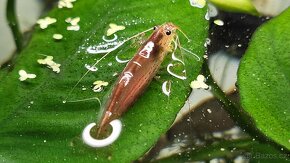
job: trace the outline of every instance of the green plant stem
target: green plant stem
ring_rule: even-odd
[[[15,6],[15,0],[7,0],[6,16],[7,18],[8,24],[11,29],[15,42],[18,54],[22,49],[22,38],[23,38],[21,33],[19,27],[16,15]]]
[[[230,100],[222,90],[217,84],[212,77],[209,69],[208,64],[205,60],[203,64],[202,70],[204,74],[207,78],[207,84],[211,85],[211,90],[215,97],[218,98],[221,103],[225,106],[224,108],[239,127],[240,127],[251,136],[254,138],[257,138],[258,141],[264,143],[268,143],[272,145],[282,152],[283,152],[288,153],[287,149],[266,137],[261,131],[257,129],[253,120],[252,117],[249,116],[247,112],[246,112],[239,106]],[[285,150],[281,151],[281,149]]]

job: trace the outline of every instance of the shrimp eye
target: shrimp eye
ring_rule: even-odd
[[[154,25],[153,30],[156,30],[157,28],[157,26],[155,26]]]
[[[166,30],[166,35],[170,35],[171,33],[172,32],[168,30],[167,32]]]

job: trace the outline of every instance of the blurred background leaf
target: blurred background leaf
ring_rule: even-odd
[[[256,9],[252,1],[253,0],[209,0],[209,2],[213,4],[220,9],[224,10],[224,11],[240,13],[244,13],[254,15],[256,16],[259,15],[259,14]]]
[[[290,116],[290,93],[290,51],[288,45],[290,42],[289,32],[290,24],[288,20],[290,19],[290,10],[288,9],[279,16],[266,23],[258,29],[254,35],[249,47],[244,58],[242,60],[239,68],[238,77],[242,106],[254,119],[257,127],[268,137],[284,146],[289,150],[290,148],[290,141],[289,137],[290,133],[290,128],[289,124]]]

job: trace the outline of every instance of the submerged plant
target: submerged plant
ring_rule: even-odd
[[[241,105],[232,102],[212,78],[207,63],[206,47],[211,45],[211,41],[207,38],[208,26],[207,18],[215,16],[211,10],[207,11],[206,1],[128,1],[96,1],[92,0],[80,1],[71,1],[61,0],[44,18],[39,20],[32,37],[28,44],[9,67],[3,68],[0,73],[0,95],[1,99],[0,124],[0,156],[5,161],[70,161],[127,162],[137,160],[146,153],[171,126],[178,112],[186,101],[192,89],[205,89],[211,91],[221,102],[235,123],[251,137],[244,140],[230,141],[218,141],[198,150],[183,150],[187,152],[159,161],[210,159],[214,157],[224,157],[233,158],[244,152],[257,152],[286,156],[276,160],[283,161],[289,160],[289,106],[290,53],[287,45],[290,41],[288,32],[290,13],[289,9],[277,17],[261,26],[254,35],[239,68],[238,77],[238,87],[241,97]],[[108,126],[112,121],[119,128],[114,141],[103,145],[101,149],[90,148],[84,142],[92,146],[87,140],[101,139],[110,134]],[[238,9],[215,1],[211,2],[222,8],[258,15],[247,0],[246,5]],[[133,55],[137,53],[138,57],[148,58],[161,53],[162,57],[157,59],[158,63],[153,62],[142,62]],[[90,124],[85,130],[82,137],[81,133],[88,122],[93,122],[104,115],[99,128],[93,128],[95,124]],[[227,23],[217,18],[212,18],[214,24],[222,28]],[[133,73],[131,68],[149,66],[145,71]],[[113,110],[100,110],[105,107],[101,103],[117,106]],[[130,83],[133,89],[117,89],[120,83],[126,86]],[[149,40],[143,40],[149,34],[141,31],[152,31],[153,26],[155,30]],[[175,37],[177,26],[185,37]],[[129,82],[139,74],[139,78],[133,84]],[[120,92],[122,98],[116,100],[115,95]],[[53,55],[42,59],[39,54]],[[122,111],[118,110],[121,104],[125,106]],[[231,152],[231,148],[236,148],[238,152]],[[124,110],[128,111],[120,118]],[[208,108],[208,114],[213,112]],[[258,139],[254,143],[251,139]]]

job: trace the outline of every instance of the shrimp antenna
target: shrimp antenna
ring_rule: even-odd
[[[179,30],[188,41],[189,42],[191,42],[191,38],[190,40],[189,37],[179,28],[176,29]]]
[[[185,48],[181,46],[178,35],[177,37],[177,41],[179,48],[195,56],[198,60],[199,62],[201,60],[199,56],[196,54]]]
[[[99,103],[101,107],[101,102],[99,98],[95,97],[91,97],[91,98],[82,99],[74,100],[67,101],[63,101],[63,103],[74,103],[87,101],[96,100],[99,102]]]
[[[113,51],[119,48],[121,46],[125,43],[132,39],[141,35],[144,33],[148,32],[148,31],[152,30],[152,28],[148,28],[150,29],[145,30],[130,37],[122,41],[117,45],[116,46]],[[71,94],[81,81],[90,71],[89,69],[88,71],[86,71],[74,86],[70,91],[68,95],[65,99],[64,101],[66,101]],[[92,67],[96,66],[97,64],[112,52],[112,51],[110,51],[104,55],[93,64]]]

